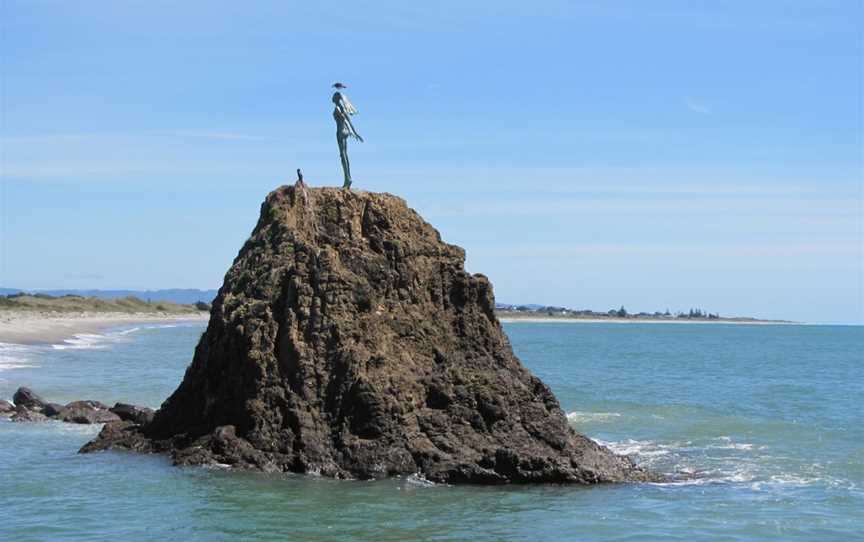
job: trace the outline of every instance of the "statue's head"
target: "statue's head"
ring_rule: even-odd
[[[337,104],[342,98],[341,90],[348,87],[342,83],[337,81],[331,86],[337,91],[333,95],[332,100],[334,104]]]

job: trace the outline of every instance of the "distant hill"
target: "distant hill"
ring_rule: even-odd
[[[75,295],[85,297],[94,297],[104,299],[115,299],[133,296],[145,301],[168,301],[180,304],[193,304],[197,302],[211,303],[217,294],[217,290],[183,289],[137,290],[92,290],[70,289],[42,290],[26,290],[14,288],[0,288],[0,295],[4,296],[21,292],[45,294],[56,297],[67,295]]]

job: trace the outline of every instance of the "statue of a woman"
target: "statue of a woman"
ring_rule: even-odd
[[[344,181],[343,188],[350,188],[351,182],[350,165],[347,152],[347,141],[349,136],[363,142],[362,138],[356,131],[349,117],[359,112],[340,90],[347,87],[341,83],[337,82],[333,86],[336,90],[332,97],[334,108],[333,115],[337,128],[336,132],[341,161],[344,174]]]

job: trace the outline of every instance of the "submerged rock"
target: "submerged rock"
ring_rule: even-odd
[[[170,453],[177,465],[217,464],[271,471],[313,472],[335,477],[367,478],[418,473],[436,482],[497,484],[514,482],[593,483],[652,479],[632,462],[572,430],[550,389],[518,361],[495,315],[492,286],[485,276],[464,271],[464,250],[441,241],[438,232],[396,196],[328,188],[298,190],[283,186],[270,194],[262,206],[259,222],[230,268],[212,308],[210,321],[181,384],[149,423],[111,422],[82,452],[115,448]]]

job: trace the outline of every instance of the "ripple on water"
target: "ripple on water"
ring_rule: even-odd
[[[0,372],[24,368],[35,368],[39,366],[34,355],[34,347],[31,346],[0,342]]]

